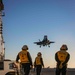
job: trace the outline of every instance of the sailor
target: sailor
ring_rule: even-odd
[[[22,51],[19,52],[16,58],[16,62],[19,62],[20,59],[20,63],[23,70],[24,68],[24,72],[25,74],[23,75],[29,75],[30,70],[33,66],[32,63],[32,59],[29,52],[28,51],[28,47],[29,46],[25,45],[22,47]]]
[[[42,56],[41,52],[38,52],[37,57],[35,59],[34,63],[34,67],[36,70],[36,75],[40,75],[42,67],[44,68],[44,65]]]
[[[57,61],[56,71],[56,75],[60,75],[61,72],[63,74],[61,75],[66,75],[67,64],[70,58],[70,54],[66,51],[68,50],[67,45],[63,44],[60,49],[60,51],[56,52],[55,57],[56,63]]]

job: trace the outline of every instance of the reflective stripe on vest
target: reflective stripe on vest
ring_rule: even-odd
[[[64,62],[65,61],[68,54],[67,52],[60,51],[57,53],[59,61]]]
[[[36,65],[41,65],[41,58],[40,57],[36,57],[35,62],[36,60]]]
[[[29,63],[29,61],[27,55],[27,51],[21,51],[19,54],[20,59],[21,63]]]

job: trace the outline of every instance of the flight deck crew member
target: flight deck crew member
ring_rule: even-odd
[[[55,57],[56,63],[57,61],[56,71],[56,75],[60,75],[61,72],[63,74],[61,75],[66,75],[67,64],[70,58],[70,54],[66,51],[68,50],[67,45],[63,44],[60,49],[60,51],[56,52]]]
[[[41,52],[38,52],[37,57],[35,59],[34,63],[34,67],[36,70],[36,75],[40,75],[42,67],[44,67],[43,59],[42,56]]]
[[[30,70],[33,66],[32,63],[32,59],[29,52],[28,51],[28,47],[29,46],[25,45],[22,47],[22,51],[19,52],[16,58],[16,63],[17,61],[18,63],[19,59],[22,66],[23,70],[24,68],[24,72],[25,74],[23,75],[29,75]]]

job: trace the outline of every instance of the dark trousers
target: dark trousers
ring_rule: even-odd
[[[66,75],[66,66],[65,66],[61,69],[57,67],[56,70],[56,75],[60,75],[61,72],[62,75]]]
[[[36,68],[36,75],[40,75],[42,67],[41,65],[37,65]]]
[[[23,75],[29,75],[30,69],[30,64],[28,63],[23,63],[22,65],[21,63],[23,70],[24,68],[24,72],[25,74]]]

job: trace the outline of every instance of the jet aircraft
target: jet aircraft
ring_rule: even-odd
[[[51,42],[52,43],[56,43],[53,41],[48,40],[47,35],[45,35],[43,40],[41,42],[39,39],[39,42],[35,42],[33,43],[41,46],[39,47],[43,46],[47,46],[50,47]]]

